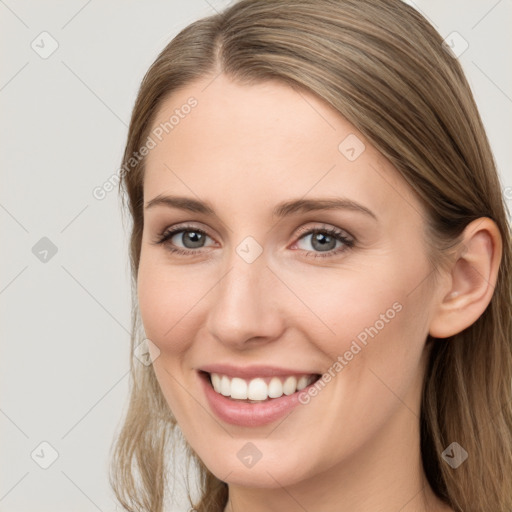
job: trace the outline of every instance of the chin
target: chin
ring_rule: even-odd
[[[264,460],[264,455],[251,466],[246,466],[241,460],[231,458],[224,460],[220,460],[217,456],[211,465],[206,458],[200,458],[212,474],[213,473],[218,479],[231,485],[235,485],[244,487],[263,488],[279,488],[296,484],[300,482],[308,477],[308,469],[304,465],[304,457],[295,457],[288,459],[274,452],[274,456]],[[249,446],[249,442],[240,444]],[[241,457],[243,459],[243,451]]]

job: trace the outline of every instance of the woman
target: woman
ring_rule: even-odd
[[[114,452],[112,482],[119,500],[127,510],[163,511],[174,438],[183,433],[188,453],[200,469],[200,495],[193,506],[199,511],[307,510],[312,511],[509,511],[512,506],[511,314],[510,233],[493,158],[473,97],[458,62],[442,44],[442,39],[418,12],[397,0],[242,0],[222,13],[190,24],[164,49],[145,76],[132,115],[121,177],[132,219],[131,254],[135,301],[132,349],[147,346],[152,366],[133,361],[131,402]]]

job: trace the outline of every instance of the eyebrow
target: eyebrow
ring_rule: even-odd
[[[363,213],[377,220],[377,216],[368,208],[356,202],[346,198],[329,198],[327,199],[303,199],[293,200],[281,203],[276,206],[273,211],[273,215],[281,218],[296,213],[306,213],[311,211],[326,210],[344,209]],[[215,215],[215,212],[211,205],[205,202],[191,198],[178,196],[159,195],[146,203],[145,209],[149,209],[157,206],[165,206],[208,215]]]
[[[149,209],[161,205],[173,208],[176,208],[198,213],[213,215],[215,213],[212,207],[208,204],[204,202],[190,198],[177,196],[171,196],[159,195],[146,203],[145,209]]]

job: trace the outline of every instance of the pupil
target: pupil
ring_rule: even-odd
[[[182,241],[185,247],[190,248],[194,248],[201,247],[204,242],[204,238],[202,233],[194,232],[187,232],[182,235]]]
[[[315,233],[312,238],[312,246],[316,249],[320,251],[326,251],[334,249],[336,244],[336,240],[331,236],[320,233]]]

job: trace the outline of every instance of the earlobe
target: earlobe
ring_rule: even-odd
[[[457,334],[474,323],[484,312],[491,300],[495,286],[502,254],[502,238],[497,226],[490,218],[480,218],[473,221],[465,228],[458,255],[452,265],[447,276],[451,283],[449,291],[443,295],[437,305],[434,315],[431,320],[429,334],[437,338],[445,338]]]

